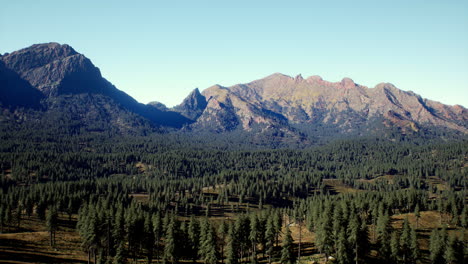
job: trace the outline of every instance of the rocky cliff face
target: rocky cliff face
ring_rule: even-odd
[[[280,127],[285,130],[296,124],[313,126],[318,124],[323,125],[331,125],[341,128],[343,132],[362,128],[377,120],[386,126],[400,128],[404,133],[418,131],[420,127],[429,126],[442,127],[467,133],[467,125],[468,112],[463,106],[449,106],[422,98],[418,95],[411,92],[405,92],[388,83],[382,83],[373,88],[369,88],[355,83],[349,78],[345,78],[340,82],[328,82],[316,75],[305,79],[300,74],[294,78],[278,73],[246,84],[235,85],[231,87],[213,86],[203,91],[203,95],[207,98],[208,103],[206,108],[193,127],[200,128],[204,127],[221,131],[239,128],[248,130],[257,125]]]
[[[198,88],[196,88],[184,99],[182,103],[174,107],[173,110],[176,111],[180,113],[184,116],[192,120],[196,120],[203,112],[207,106],[207,102],[205,97],[199,92]]]
[[[49,43],[47,44],[38,44],[12,53],[2,57],[2,59],[6,66],[17,73],[34,87],[41,91],[45,96],[54,96],[65,93],[74,92],[78,92],[99,87],[96,83],[102,79],[99,69],[94,66],[89,59],[78,53],[69,46],[56,43]],[[66,83],[79,82],[82,84],[79,90],[72,91],[66,84]]]

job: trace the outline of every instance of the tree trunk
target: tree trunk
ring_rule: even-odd
[[[301,253],[301,247],[302,231],[302,226],[300,221],[299,223],[299,236],[298,251],[298,261],[300,261]]]
[[[355,249],[355,258],[356,264],[358,264],[358,244],[356,240]]]

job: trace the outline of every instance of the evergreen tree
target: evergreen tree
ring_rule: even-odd
[[[462,263],[463,263],[464,253],[465,248],[463,247],[463,243],[457,239],[458,238],[454,235],[453,235],[449,237],[445,250],[444,255],[445,263],[449,264]]]
[[[285,264],[291,264],[295,263],[295,256],[293,253],[293,241],[289,227],[290,226],[286,226],[286,231],[283,238],[280,263]]]
[[[390,257],[391,252],[390,245],[390,236],[391,232],[390,217],[386,214],[382,214],[378,217],[377,222],[377,240],[379,249],[379,253],[382,257],[383,259],[388,260]]]
[[[122,264],[126,263],[125,252],[124,246],[124,242],[122,241],[120,241],[118,245],[116,250],[116,254],[115,254],[113,263],[116,264]]]
[[[281,233],[283,219],[282,218],[281,211],[279,210],[275,210],[273,214],[273,221],[275,230],[276,238],[275,236],[276,242],[276,246],[280,245],[279,244],[279,236]]]
[[[333,249],[332,230],[332,223],[330,213],[331,212],[326,210],[322,215],[320,219],[316,228],[316,243],[321,253],[325,253],[326,257],[327,257],[332,253]]]
[[[250,231],[249,238],[252,245],[252,254],[251,259],[253,260],[257,258],[257,249],[256,251],[259,233],[259,225],[257,216],[254,214],[252,214],[250,221]]]
[[[165,238],[164,243],[163,263],[164,262],[169,262],[173,264],[177,262],[178,258],[177,251],[177,232],[178,234],[177,228],[178,228],[177,224],[178,224],[175,219],[175,217],[171,217],[167,225]]]
[[[228,242],[226,250],[227,262],[227,264],[237,264],[239,263],[238,258],[239,260],[239,247],[237,233],[235,229],[234,223],[230,223],[229,225],[228,238]]]
[[[395,230],[391,235],[390,246],[391,253],[390,254],[390,263],[396,263],[398,262],[399,254],[399,241],[398,234]]]
[[[154,250],[156,254],[155,256],[157,260],[159,257],[159,253],[160,241],[164,232],[163,231],[163,225],[161,217],[161,214],[158,212],[152,216],[152,223],[154,238],[155,244],[155,248]]]
[[[409,225],[408,218],[405,218],[403,225],[401,237],[400,235],[400,255],[403,263],[410,263],[411,261],[412,252],[411,247],[411,229]]]
[[[216,264],[217,260],[216,241],[216,235],[214,230],[209,221],[205,219],[202,223],[202,234],[204,233],[205,235],[201,237],[200,242],[199,254],[204,262],[206,264]]]
[[[188,238],[190,243],[189,256],[195,263],[196,260],[198,255],[200,240],[200,226],[198,221],[195,217],[191,216],[188,227]]]
[[[275,233],[275,227],[274,225],[273,218],[268,218],[266,228],[265,234],[266,240],[266,253],[268,256],[268,262],[269,264],[271,263],[272,255],[274,251]]]
[[[348,245],[345,232],[343,226],[341,231],[339,231],[337,240],[336,245],[336,258],[339,264],[345,264],[349,263],[351,259],[348,248],[349,248]]]
[[[420,253],[419,252],[419,246],[417,238],[417,234],[415,229],[411,228],[410,233],[410,241],[411,259],[414,264],[419,258]]]
[[[47,229],[49,233],[50,237],[50,246],[55,247],[55,236],[57,228],[58,218],[58,216],[57,211],[55,206],[51,206],[47,212],[46,219],[46,223]]]
[[[445,249],[444,246],[445,243],[438,230],[434,229],[431,233],[430,240],[430,247],[429,245],[430,257],[431,261],[435,264],[439,263],[443,263],[443,257]]]
[[[460,216],[461,220],[460,218],[460,223],[462,227],[467,228],[468,228],[468,206],[464,205],[466,206],[463,206],[463,209]]]
[[[419,220],[420,216],[420,211],[419,204],[417,204],[414,211],[414,214],[416,218],[416,229],[418,229]]]
[[[218,229],[219,238],[220,252],[220,256],[222,263],[224,263],[225,253],[224,253],[225,251],[226,239],[229,227],[225,221],[222,221]]]
[[[148,263],[149,264],[153,263],[152,262],[153,256],[154,251],[153,251],[155,240],[155,236],[153,232],[154,228],[153,227],[152,220],[148,212],[146,215],[145,213],[144,232],[144,243],[146,251],[146,255]]]

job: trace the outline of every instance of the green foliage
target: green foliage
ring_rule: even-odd
[[[290,226],[286,226],[286,231],[284,235],[282,245],[280,262],[283,264],[291,264],[295,263],[295,256],[293,253],[293,241],[289,227]]]
[[[394,263],[399,261],[412,262],[427,258],[419,249],[416,230],[405,221],[401,233],[391,228],[390,220],[393,215],[432,210],[439,210],[442,222],[458,229],[466,226],[467,211],[465,201],[467,181],[466,169],[462,169],[468,149],[466,143],[418,146],[406,144],[396,144],[378,140],[341,141],[329,145],[303,150],[235,150],[212,146],[202,148],[180,135],[157,135],[127,138],[110,136],[49,137],[45,141],[42,135],[20,142],[11,136],[3,136],[0,148],[0,225],[3,233],[14,231],[24,213],[44,220],[50,232],[54,230],[53,212],[71,215],[78,213],[77,229],[81,237],[83,250],[98,261],[113,261],[117,263],[145,259],[149,262],[164,260],[168,262],[203,260],[208,263],[223,261],[233,264],[250,260],[253,264],[266,254],[269,262],[278,261],[283,252],[280,248],[288,234],[282,234],[283,218],[288,217],[298,223],[305,222],[310,231],[315,233],[315,245],[320,252],[335,257],[342,263],[354,262],[365,263],[376,256],[368,253],[370,248],[377,250],[379,261]],[[459,261],[461,241],[450,242],[445,230],[431,235],[431,262]],[[360,192],[337,194],[330,186],[331,180]],[[200,219],[208,205],[212,216],[227,218],[224,227],[219,222]],[[437,189],[435,181],[445,181],[446,190]],[[256,212],[260,202],[264,210]],[[240,214],[248,209],[253,212],[249,214]]]

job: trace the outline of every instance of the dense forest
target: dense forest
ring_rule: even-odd
[[[376,138],[363,138],[351,140],[338,140],[326,145],[297,149],[266,149],[204,141],[178,134],[123,137],[86,134],[69,137],[10,135],[3,134],[0,149],[0,226],[2,234],[21,233],[27,219],[37,218],[49,235],[49,246],[53,249],[60,238],[57,231],[67,225],[72,227],[80,236],[80,250],[91,263],[179,262],[228,263],[293,263],[297,261],[345,263],[463,263],[467,260],[468,194],[467,160],[468,141],[418,144],[404,141],[397,142]],[[0,237],[0,242],[13,243]]]

